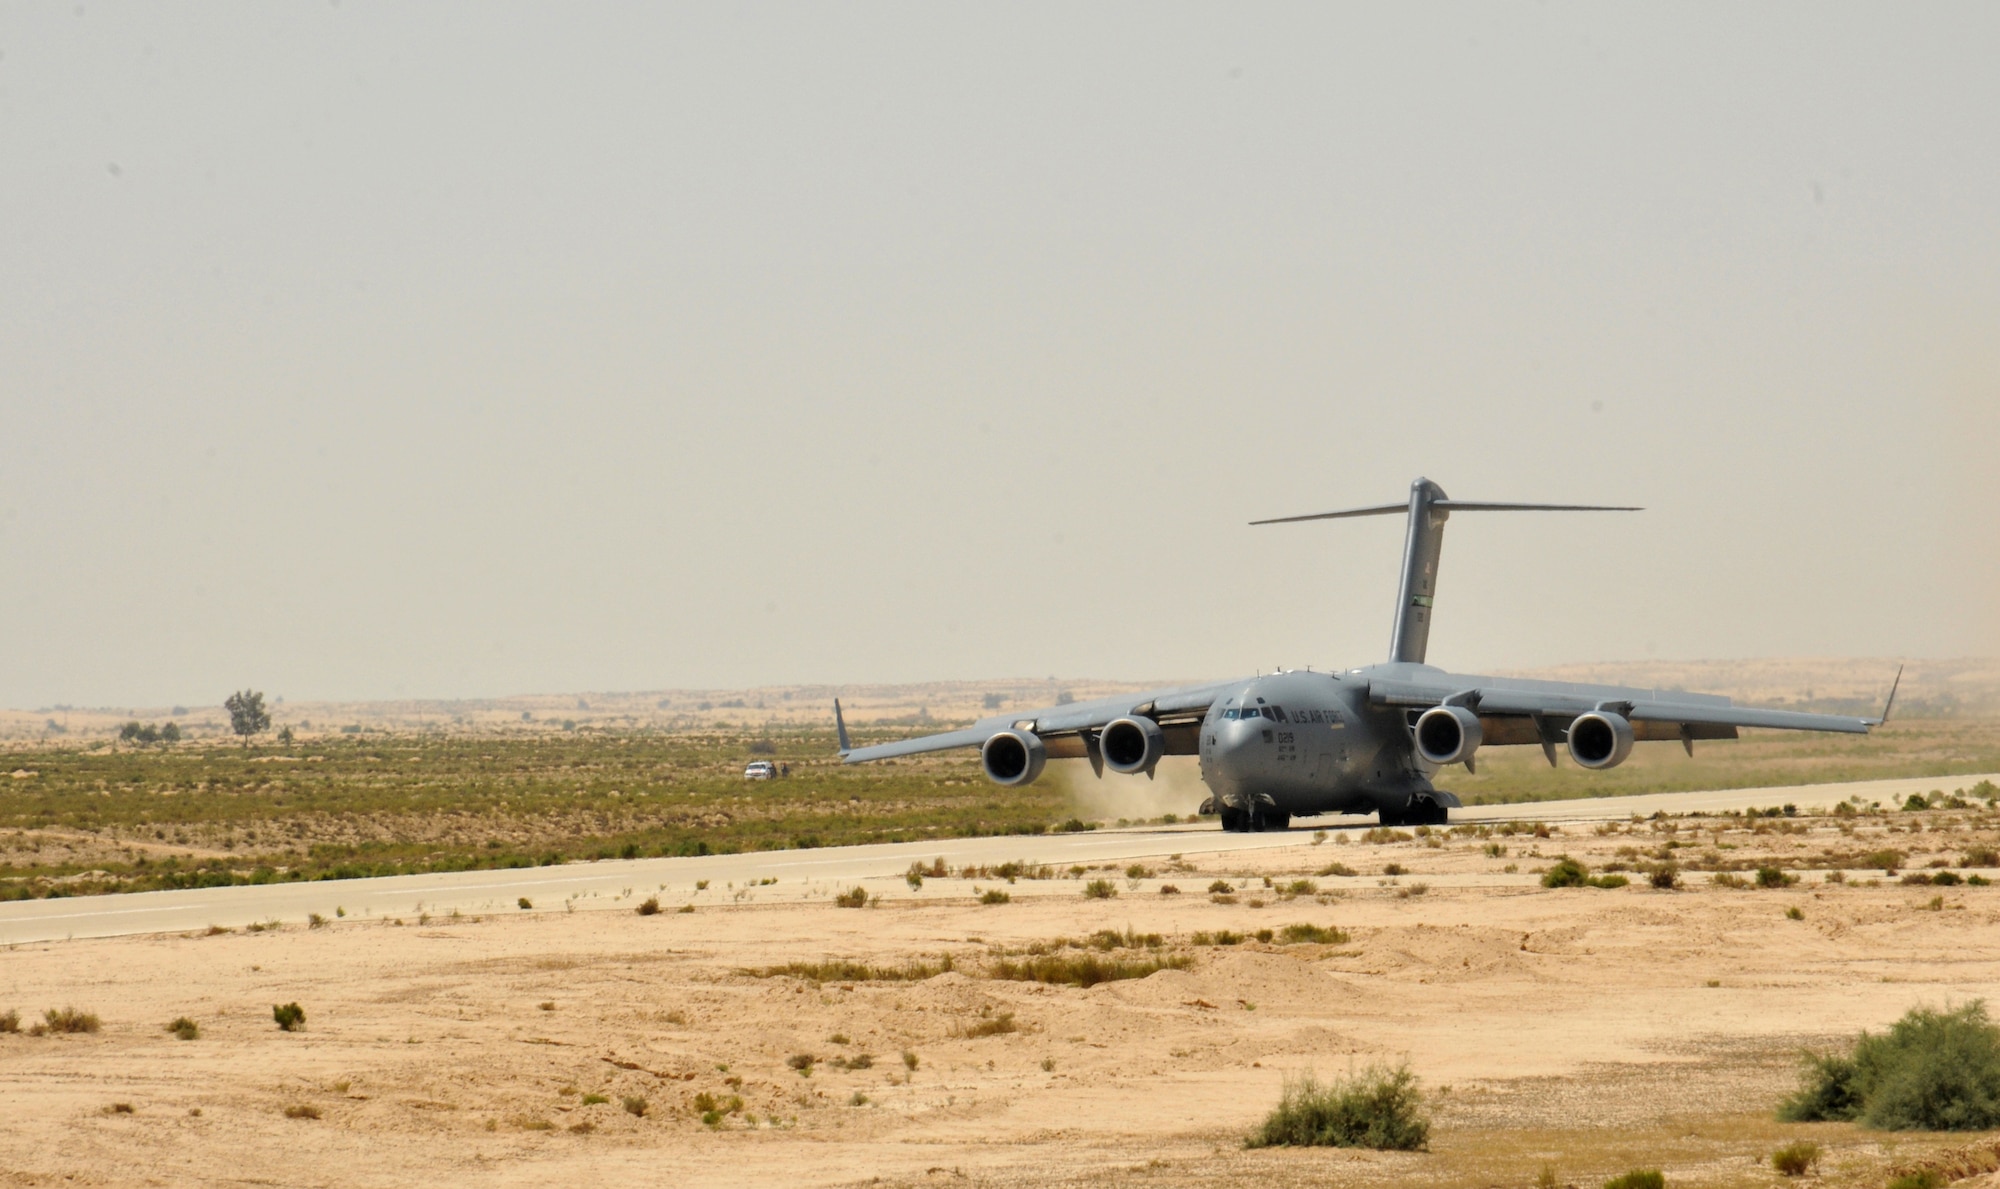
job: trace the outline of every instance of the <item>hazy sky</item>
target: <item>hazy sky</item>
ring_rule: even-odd
[[[1456,516],[1448,529],[1431,660],[1460,669],[1638,658],[1991,653],[2000,639],[2000,5],[1085,5],[85,4],[0,6],[0,705],[209,703],[245,683],[295,700],[1027,675],[1224,676],[1277,665],[1361,665],[1385,654],[1402,524],[1389,519],[1248,529],[1246,520],[1403,498],[1419,473],[1461,498],[1639,502],[1638,516]]]

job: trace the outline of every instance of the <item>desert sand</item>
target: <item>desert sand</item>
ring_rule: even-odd
[[[1920,873],[1996,840],[1992,814],[1969,811],[1748,821],[1684,818],[1374,843],[1297,835],[1295,845],[1160,861],[1058,879],[932,878],[853,910],[820,898],[733,901],[692,911],[483,914],[18,945],[5,952],[0,1002],[32,1025],[45,1009],[72,1005],[102,1018],[97,1034],[0,1037],[0,1184],[820,1184],[1527,1185],[1546,1163],[1567,1183],[1590,1185],[1636,1164],[1666,1167],[1671,1185],[1771,1185],[1767,1153],[1790,1136],[1809,1135],[1828,1149],[1821,1184],[1877,1184],[1890,1166],[1967,1140],[1774,1123],[1771,1108],[1795,1082],[1798,1051],[1886,1025],[1910,1007],[1991,995],[2000,976],[2000,887],[1910,886],[1854,866],[1857,853],[1893,847]],[[1405,1059],[1424,1082],[1435,1123],[1429,1152],[1246,1151],[1241,1143],[1293,1073]],[[1732,890],[1689,872],[1682,888],[1544,889],[1528,877],[1564,852],[1595,866],[1645,864],[1669,841],[1737,863],[1772,862],[1801,877],[1789,888]],[[1110,955],[1186,954],[1192,967],[1084,989],[983,978],[998,957],[1100,930],[1162,937]],[[951,955],[954,970],[913,982],[769,976],[761,968],[836,958],[894,967]],[[1345,943],[1260,944],[1255,931],[1297,923],[1341,927]],[[271,1005],[297,1001],[308,1014],[303,1032],[279,1031]],[[182,1015],[200,1024],[200,1039],[176,1040],[164,1027]],[[1249,936],[1237,945],[1196,944],[1226,930]],[[1111,881],[1113,898],[1085,897],[1091,878]],[[1219,878],[1239,889],[1220,901],[1206,891]]]

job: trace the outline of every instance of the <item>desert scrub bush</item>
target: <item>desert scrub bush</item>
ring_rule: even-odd
[[[865,908],[869,901],[869,895],[865,888],[858,885],[850,890],[836,895],[834,899],[836,906],[844,908]]]
[[[608,1104],[610,1100],[607,1096],[595,1093],[592,1093],[583,1095],[580,1101],[583,1106]]]
[[[661,910],[661,906],[657,897],[649,897],[634,908],[637,915],[646,916],[658,914]]]
[[[1371,844],[1383,844],[1412,841],[1415,836],[1406,832],[1385,827],[1377,827],[1360,834],[1360,842]]]
[[[629,1095],[621,1098],[621,1105],[624,1110],[635,1117],[644,1117],[648,1112],[648,1102],[645,1097],[637,1095]]]
[[[289,1032],[304,1030],[306,1015],[302,1007],[295,1002],[273,1006],[273,1018],[280,1029]]]
[[[1588,869],[1581,863],[1566,856],[1560,859],[1544,873],[1541,883],[1544,888],[1584,887],[1588,879]]]
[[[17,1010],[9,1009],[5,1014],[0,1014],[0,1033],[20,1033],[20,1018]]]
[[[1012,1011],[1003,1010],[964,1027],[960,1034],[965,1037],[974,1039],[1015,1033],[1020,1030]]]
[[[520,910],[531,910],[533,906],[531,899],[525,896],[517,898],[517,905]]]
[[[1169,883],[1165,883],[1160,886],[1158,890],[1158,894],[1165,896],[1177,895],[1181,894],[1177,885]]]
[[[183,1016],[177,1018],[165,1026],[165,1031],[182,1041],[191,1041],[199,1038],[200,1034],[199,1025],[190,1018]]]
[[[907,1071],[914,1073],[920,1066],[920,1056],[912,1050],[904,1050],[901,1054],[901,1059]]]
[[[319,1120],[322,1114],[318,1108],[309,1104],[292,1104],[284,1108],[284,1117],[291,1119]]]
[[[1920,1169],[1915,1171],[1894,1176],[1887,1182],[1885,1189],[1944,1189],[1947,1182],[1941,1174],[1929,1169]]]
[[[1213,895],[1226,895],[1232,893],[1236,890],[1227,880],[1217,879],[1209,885],[1207,891]]]
[[[1648,882],[1653,888],[1663,890],[1673,890],[1679,886],[1679,871],[1674,863],[1663,863],[1649,868],[1647,872]]]
[[[1083,893],[1086,898],[1095,899],[1108,899],[1118,895],[1116,887],[1109,881],[1104,879],[1096,879],[1088,882],[1085,887]]]
[[[1717,871],[1711,877],[1711,883],[1716,886],[1738,889],[1750,887],[1749,881],[1728,871]]]
[[[1813,1170],[1820,1158],[1820,1150],[1817,1144],[1809,1141],[1796,1141],[1774,1151],[1770,1159],[1773,1169],[1783,1175],[1793,1177],[1805,1175]]]
[[[1321,944],[1346,944],[1351,937],[1338,927],[1323,927],[1307,923],[1285,925],[1278,935],[1280,944],[1316,943]]]
[[[45,1032],[62,1034],[97,1033],[101,1027],[99,1017],[94,1013],[81,1011],[73,1007],[66,1007],[59,1009],[49,1009],[44,1014],[43,1028]]]
[[[1776,867],[1764,866],[1758,868],[1756,874],[1756,885],[1761,888],[1782,888],[1798,883],[1798,877],[1787,873]]]
[[[1336,861],[1328,864],[1318,870],[1315,875],[1323,878],[1328,876],[1351,877],[1355,875],[1355,871],[1344,864]]]
[[[935,962],[913,959],[899,966],[878,966],[846,959],[831,959],[818,962],[793,962],[782,965],[746,970],[742,973],[762,978],[793,977],[815,982],[923,981],[954,969],[954,960],[946,953]]]
[[[1655,1169],[1634,1169],[1603,1182],[1603,1189],[1664,1189],[1666,1182],[1662,1171]]]
[[[1402,875],[1407,873],[1409,870],[1399,863],[1393,862],[1384,865],[1382,872],[1383,875],[1393,877]]]
[[[1050,954],[1030,956],[1022,960],[1000,959],[986,970],[986,977],[1009,981],[1028,981],[1054,985],[1067,985],[1086,988],[1103,983],[1145,977],[1165,969],[1185,970],[1192,966],[1192,958],[1176,954],[1128,958],[1106,956],[1087,952],[1075,954]]]
[[[1322,1084],[1310,1073],[1286,1080],[1279,1104],[1246,1142],[1247,1147],[1294,1146],[1358,1147],[1385,1150],[1418,1150],[1427,1146],[1429,1123],[1422,1110],[1421,1091],[1406,1064],[1394,1067],[1372,1066],[1331,1084]]]
[[[1807,1054],[1802,1088],[1779,1107],[1778,1118],[1788,1122],[1853,1121],[1882,1130],[1981,1130],[2000,1126],[2000,1028],[1989,1019],[1982,1000],[1951,1010],[1913,1008],[1881,1035],[1863,1032],[1849,1055]]]
[[[1012,896],[1006,891],[995,889],[989,889],[981,894],[980,903],[984,905],[997,905],[1009,903]]]

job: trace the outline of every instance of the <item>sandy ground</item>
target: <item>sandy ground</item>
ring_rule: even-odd
[[[690,911],[493,914],[15,945],[0,960],[0,1012],[75,1006],[102,1018],[97,1034],[0,1037],[0,1185],[728,1184],[1528,1185],[1549,1164],[1566,1184],[1591,1185],[1637,1164],[1665,1167],[1672,1185],[1769,1185],[1771,1148],[1804,1134],[1828,1149],[1818,1184],[1879,1185],[1890,1165],[1968,1141],[1775,1124],[1770,1109],[1794,1082],[1797,1050],[1885,1025],[1910,1007],[1991,995],[2000,976],[2000,887],[1912,887],[1858,869],[1825,883],[1827,856],[1893,846],[1919,872],[2000,840],[2000,817],[1967,811],[1840,819],[1570,823],[1543,839],[1529,833],[1368,843],[1297,834],[1278,846],[1094,870],[1118,895],[1087,899],[1083,879],[942,878],[855,910],[816,897],[727,902]],[[1245,1151],[1241,1139],[1273,1103],[1287,1073],[1404,1058],[1425,1082],[1436,1124],[1429,1152]],[[1734,860],[1775,862],[1803,877],[1783,890],[1733,890],[1692,875],[1683,889],[1543,890],[1529,876],[1563,852],[1598,866],[1642,863],[1671,840]],[[1162,948],[1111,952],[1186,954],[1193,966],[1084,990],[983,977],[1000,956],[1101,930],[1162,935]],[[840,958],[891,966],[950,954],[956,969],[918,982],[818,980],[755,973],[766,966]],[[1253,935],[1297,921],[1346,929],[1343,944],[1262,944]],[[270,1005],[296,1001],[308,1012],[304,1032],[276,1029]],[[201,1025],[200,1039],[177,1041],[164,1027],[181,1015]],[[1224,929],[1252,936],[1240,945],[1198,944]],[[1013,900],[982,906],[974,893],[999,888]],[[1218,878],[1237,888],[1223,903],[1205,891]],[[704,1125],[701,1094],[724,1112]]]

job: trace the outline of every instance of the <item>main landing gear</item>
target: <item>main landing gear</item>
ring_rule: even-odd
[[[1448,807],[1430,798],[1419,796],[1411,799],[1405,808],[1396,812],[1386,807],[1379,810],[1379,821],[1384,826],[1422,825],[1433,826],[1448,825]]]
[[[1257,803],[1248,811],[1224,806],[1219,813],[1223,830],[1230,832],[1248,832],[1281,831],[1289,828],[1290,815]]]

